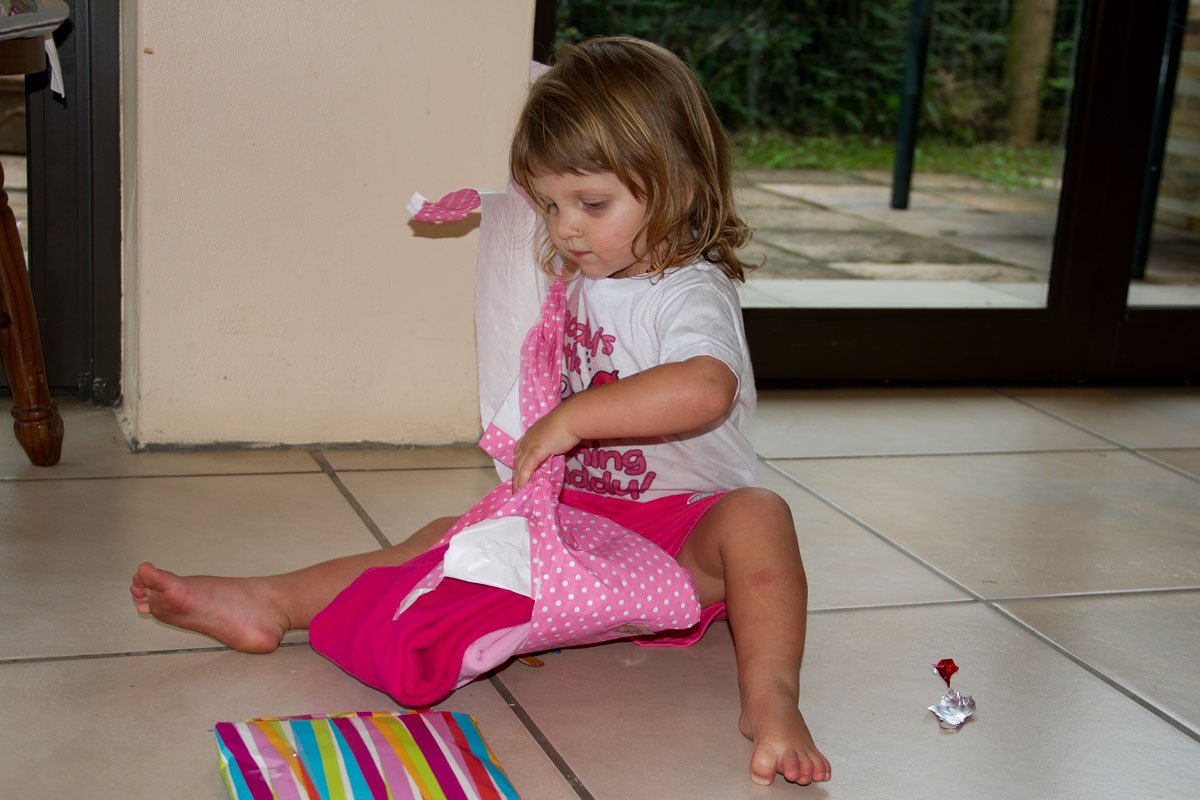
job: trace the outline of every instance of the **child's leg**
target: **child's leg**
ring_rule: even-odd
[[[138,613],[148,613],[163,622],[207,635],[231,648],[245,652],[264,653],[274,651],[287,630],[307,629],[311,618],[369,567],[399,565],[427,550],[454,524],[456,518],[441,518],[430,523],[400,544],[387,548],[331,560],[288,573],[264,577],[234,578],[210,576],[181,576],[159,569],[148,563],[141,564],[132,579],[131,591]]]
[[[738,727],[754,744],[750,768],[753,782],[770,785],[779,773],[788,780],[802,784],[831,778],[830,762],[818,750],[798,707],[799,675],[806,633],[807,585],[790,511],[783,499],[766,490],[749,488],[728,492],[699,522],[679,554],[679,561],[694,572],[702,605],[725,600],[735,643],[742,711]]]

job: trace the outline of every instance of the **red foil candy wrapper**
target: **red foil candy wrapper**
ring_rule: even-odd
[[[942,659],[932,666],[933,671],[944,680],[948,689],[950,686],[950,679],[959,669],[952,658]]]
[[[948,690],[938,703],[927,708],[938,717],[941,727],[948,730],[958,730],[974,714],[976,706],[974,699],[968,695],[964,695],[950,687],[950,677],[957,672],[958,668],[953,659],[942,659],[931,666],[934,673],[944,680]]]

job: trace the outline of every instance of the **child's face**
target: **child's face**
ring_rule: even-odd
[[[544,175],[536,176],[532,181],[538,200],[544,209],[546,224],[553,243],[564,259],[578,265],[583,274],[593,278],[624,278],[645,271],[643,242],[634,241],[647,209],[612,172],[599,173]]]

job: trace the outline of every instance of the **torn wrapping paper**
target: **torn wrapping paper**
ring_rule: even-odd
[[[269,800],[273,798],[379,798],[383,800],[419,800],[436,797],[479,798],[483,800],[515,800],[518,796],[503,768],[486,744],[474,718],[458,712],[391,713],[363,712],[354,713],[255,719],[239,723],[219,722],[215,727],[221,773],[231,800]]]
[[[566,469],[563,455],[544,461],[526,486],[515,494],[507,478],[458,521],[434,549],[401,566],[369,569],[311,621],[310,644],[351,674],[412,708],[434,704],[454,690],[518,654],[691,628],[701,622],[701,610],[691,573],[655,544],[605,518],[559,504]],[[480,445],[504,469],[510,468],[518,435],[560,403],[562,345],[566,313],[565,284],[543,280],[533,257],[536,218],[519,193],[478,193],[483,215],[477,271],[477,334],[479,338],[481,411],[488,422]],[[433,203],[422,200],[416,205],[416,215],[445,220],[473,212],[471,195],[457,191]],[[514,350],[511,332],[523,324],[529,330]],[[546,293],[539,316],[535,301],[542,290]],[[534,325],[523,318],[531,301]]]

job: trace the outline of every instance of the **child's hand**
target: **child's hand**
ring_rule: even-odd
[[[568,429],[561,404],[529,428],[517,443],[514,456],[512,485],[515,492],[526,485],[534,472],[548,457],[568,452],[581,440]]]

